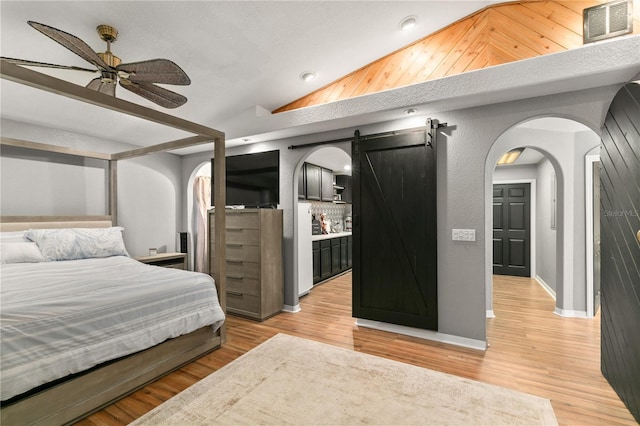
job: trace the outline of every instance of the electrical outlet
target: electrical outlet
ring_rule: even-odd
[[[452,240],[455,241],[476,241],[475,229],[452,229]]]

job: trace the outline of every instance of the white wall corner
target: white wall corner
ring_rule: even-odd
[[[294,306],[288,305],[283,305],[282,312],[296,313],[300,311],[301,311],[300,305],[298,304]]]
[[[555,300],[556,300],[556,294],[555,290],[550,287],[540,276],[536,275],[535,279],[542,288]]]
[[[566,318],[589,318],[586,311],[566,310],[556,307],[554,311],[555,314]]]
[[[355,324],[358,326],[379,330],[421,338],[438,342],[445,343],[472,349],[486,351],[487,347],[486,341],[467,338],[438,332],[430,330],[421,329],[399,325],[364,319],[356,318]]]

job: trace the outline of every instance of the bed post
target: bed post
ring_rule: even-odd
[[[226,197],[225,186],[226,188],[225,153],[225,142],[224,137],[214,139],[214,183],[215,203],[214,207],[216,212],[214,216],[216,233],[215,242],[215,257],[213,267],[213,276],[218,288],[218,297],[221,306],[226,315],[226,217],[225,213]],[[221,343],[226,342],[226,321],[220,329]]]
[[[111,217],[113,225],[114,226],[118,225],[117,208],[117,160],[109,160],[109,164],[108,168],[109,172],[109,186],[108,213]]]

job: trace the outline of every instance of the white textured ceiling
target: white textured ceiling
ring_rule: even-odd
[[[179,64],[191,78],[192,86],[168,86],[190,98],[187,104],[175,110],[165,110],[123,90],[117,91],[120,98],[155,108],[226,133],[227,146],[291,137],[311,141],[316,136],[300,137],[317,132],[330,132],[338,138],[352,135],[352,127],[394,120],[398,126],[422,126],[428,114],[456,109],[586,89],[629,81],[640,75],[640,36],[627,36],[591,44],[567,52],[542,56],[374,94],[278,114],[268,114],[271,110],[327,84],[348,73],[497,1],[183,1],[42,1],[2,1],[0,5],[0,55],[68,65],[87,66],[82,59],[30,27],[26,21],[35,20],[74,34],[98,51],[103,51],[104,45],[95,32],[95,26],[106,23],[116,27],[121,34],[111,50],[126,62],[157,58],[167,58]],[[177,131],[0,79],[0,113],[3,118],[144,146],[185,137]],[[399,22],[408,15],[417,15],[419,24],[417,30],[408,34],[399,31]],[[84,85],[94,76],[58,70],[56,76]],[[298,77],[305,70],[315,70],[320,77],[311,84],[304,84]],[[212,146],[204,145],[196,148],[180,150],[180,154],[210,150]],[[420,110],[416,117],[406,117],[402,112],[408,106]]]
[[[226,132],[228,139],[240,139],[255,133],[251,121],[340,77],[497,1],[173,1],[0,1],[1,56],[85,67],[90,65],[74,54],[29,26],[27,20],[40,22],[68,32],[82,39],[98,52],[105,51],[105,43],[99,39],[95,29],[98,24],[108,24],[118,28],[119,37],[111,50],[125,62],[157,58],[167,58],[179,64],[192,79],[190,87],[166,86],[189,98],[188,104],[174,110],[160,110]],[[174,131],[154,126],[91,106],[2,80],[1,85],[1,113],[4,118],[96,136],[139,145],[147,145],[183,136]],[[45,70],[49,74],[84,86],[93,78],[93,74],[64,70]],[[399,22],[408,15],[418,16],[418,27],[408,34],[399,30]],[[119,88],[117,97],[156,108],[154,104]],[[297,77],[306,70],[317,71],[318,79],[306,84]]]

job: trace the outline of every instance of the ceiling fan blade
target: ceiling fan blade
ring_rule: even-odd
[[[112,68],[107,65],[90,46],[76,36],[50,26],[32,21],[28,21],[28,24],[45,35],[47,36],[94,65],[101,70],[112,70]]]
[[[110,82],[106,82],[101,78],[92,79],[86,87],[92,90],[105,94],[112,96],[115,96],[116,82],[114,81]]]
[[[79,71],[83,71],[95,73],[98,70],[79,67],[54,64],[34,61],[21,59],[12,58],[4,57],[0,57],[0,59],[4,60],[11,63],[18,65],[31,66],[51,68],[62,69],[66,69]]]
[[[128,74],[127,79],[133,82],[140,83],[156,83],[178,85],[188,85],[192,82],[187,75],[178,65],[171,61],[166,59],[155,59],[144,61],[121,64],[116,67],[117,70]]]
[[[137,83],[124,79],[120,79],[120,86],[159,105],[165,108],[169,108],[171,109],[176,108],[186,103],[187,98],[179,94],[155,85],[151,83]]]

